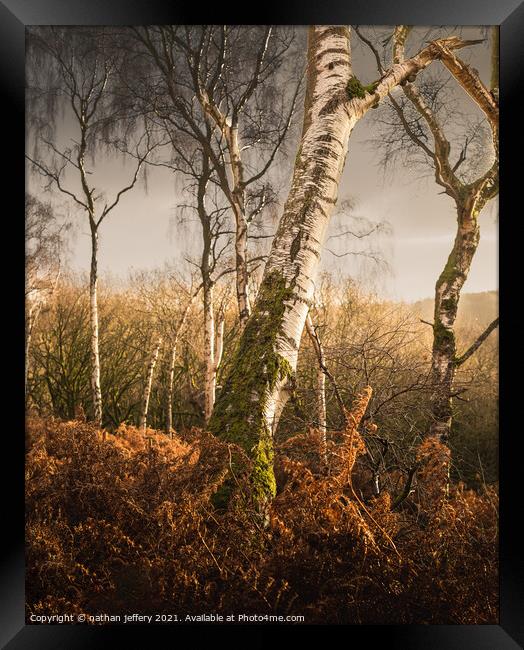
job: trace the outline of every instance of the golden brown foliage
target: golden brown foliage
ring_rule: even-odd
[[[303,614],[307,623],[497,623],[497,494],[491,487],[480,494],[452,484],[449,496],[445,496],[446,452],[438,442],[426,442],[420,449],[415,492],[393,512],[389,493],[364,500],[359,485],[359,457],[366,449],[357,428],[371,394],[364,393],[347,415],[347,429],[329,437],[329,472],[321,461],[321,436],[315,431],[292,438],[278,448],[276,466],[278,493],[273,503],[269,528],[262,531],[246,509],[242,495],[249,483],[240,475],[227,513],[215,512],[209,500],[241,450],[196,429],[184,440],[149,431],[146,439],[137,429],[122,426],[115,435],[103,435],[84,421],[30,420],[27,427],[27,609],[31,614],[156,612],[205,613]]]

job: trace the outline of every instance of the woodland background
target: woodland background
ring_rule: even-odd
[[[186,612],[221,611],[306,614],[306,622],[363,623],[492,623],[497,622],[498,292],[463,292],[489,213],[495,212],[498,189],[498,28],[400,27],[153,26],[133,28],[32,28],[28,31],[26,250],[26,376],[27,612],[170,612],[174,601]],[[395,227],[379,217],[362,216],[342,173],[354,126],[364,119],[374,126],[368,142],[384,175],[384,195],[402,190],[397,175],[405,169],[405,190],[420,177],[444,195],[455,220],[448,256],[421,301],[409,303],[384,297],[379,288],[388,271],[387,241]],[[100,243],[109,224],[147,190],[159,169],[169,180],[163,190],[174,206],[175,255],[119,275],[100,272]],[[78,231],[90,239],[88,270],[79,271],[74,261]],[[131,244],[133,232],[123,227],[113,245],[116,257]],[[428,196],[427,219],[443,204]]]

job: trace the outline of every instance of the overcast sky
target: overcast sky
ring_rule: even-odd
[[[388,222],[388,230],[364,242],[332,238],[340,229],[354,224],[342,215],[333,218],[321,263],[322,269],[356,277],[386,298],[410,301],[431,296],[437,278],[445,263],[453,242],[456,224],[454,205],[449,197],[442,195],[431,174],[425,176],[399,166],[385,178],[376,153],[367,142],[377,134],[372,110],[351,135],[347,161],[339,191],[339,200],[350,199],[354,204],[353,213],[370,221]],[[188,251],[194,253],[198,240],[197,223],[179,224],[177,204],[180,200],[180,190],[169,170],[154,167],[148,173],[148,188],[141,185],[126,195],[101,227],[99,266],[100,273],[125,277],[130,270],[163,266],[165,262],[175,262],[183,266]],[[464,292],[476,292],[497,289],[497,206],[492,202],[481,215],[481,239]],[[69,203],[65,208],[78,223],[70,243],[69,264],[78,271],[89,270],[90,246],[87,222]],[[102,159],[99,168],[109,196],[132,172],[121,160]],[[473,64],[487,83],[489,79],[489,49],[482,44],[461,51],[461,57]],[[357,75],[370,80],[376,78],[369,55],[358,47],[353,48],[353,62]],[[378,251],[387,264],[376,265],[362,256],[334,257],[328,248],[340,254],[349,250]],[[281,165],[280,183],[284,200],[296,145],[289,143],[290,158],[286,165]],[[44,193],[39,179],[28,175],[28,190],[43,200],[56,200],[49,194]],[[64,141],[72,135],[69,124],[63,122],[57,126],[60,136]],[[474,110],[468,97],[459,98],[462,110]],[[467,30],[466,36],[478,35],[478,30]]]

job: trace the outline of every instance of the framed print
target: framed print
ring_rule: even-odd
[[[519,536],[519,382],[510,378],[518,343],[515,288],[518,279],[519,105],[524,7],[515,0],[488,6],[471,3],[325,3],[250,12],[152,2],[94,4],[1,0],[0,70],[5,116],[5,196],[13,200],[4,220],[4,251],[12,252],[3,320],[15,326],[5,339],[7,385],[4,494],[13,511],[3,537],[1,639],[5,648],[90,647],[117,639],[140,648],[160,636],[212,644],[217,634],[266,646],[274,634],[294,639],[347,630],[349,642],[381,641],[403,648],[519,648],[524,643],[524,591]]]

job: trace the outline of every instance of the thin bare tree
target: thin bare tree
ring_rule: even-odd
[[[316,374],[317,378],[316,394],[317,410],[317,424],[318,428],[321,433],[325,446],[327,423],[326,414],[326,401],[325,384],[326,374],[325,370],[326,366],[324,351],[316,328],[311,317],[311,313],[308,313],[306,324],[307,332],[313,346],[318,361],[318,365]]]
[[[25,382],[26,396],[28,391],[28,377],[30,362],[30,348],[33,331],[43,306],[49,301],[59,280],[61,268],[61,258],[64,247],[64,234],[69,224],[59,224],[50,203],[43,203],[33,196],[26,192],[25,209],[25,234],[26,244],[25,267],[25,301],[26,309],[25,332]]]
[[[139,428],[144,432],[147,430],[147,418],[154,373],[158,359],[162,342],[162,337],[159,337],[156,341],[154,346],[148,363],[142,399],[142,406],[139,423]]]
[[[28,88],[36,140],[35,154],[27,156],[33,171],[41,175],[49,188],[53,188],[69,198],[89,225],[91,247],[90,280],[91,382],[94,421],[98,426],[102,426],[102,398],[100,382],[99,325],[97,296],[99,235],[101,225],[118,205],[123,195],[135,187],[144,163],[153,146],[147,130],[143,130],[132,146],[126,136],[113,140],[114,145],[133,160],[134,168],[128,180],[108,201],[93,179],[96,171],[96,160],[112,129],[117,126],[118,118],[112,106],[111,86],[122,62],[123,53],[113,47],[111,34],[103,30],[92,31],[87,28],[74,28],[38,27],[30,30],[30,64],[28,68]],[[66,144],[52,132],[58,108],[65,112],[75,132]]]
[[[269,172],[284,144],[291,125],[301,85],[290,56],[294,40],[294,29],[288,28],[233,26],[160,26],[132,28],[132,32],[142,47],[155,71],[153,85],[150,76],[142,80],[140,94],[150,115],[196,141],[209,158],[215,180],[231,210],[235,222],[234,239],[237,298],[241,325],[245,324],[250,312],[248,243],[250,226],[274,199],[274,192],[267,178]],[[292,74],[283,69],[290,66]],[[207,133],[212,128],[212,139]]]

